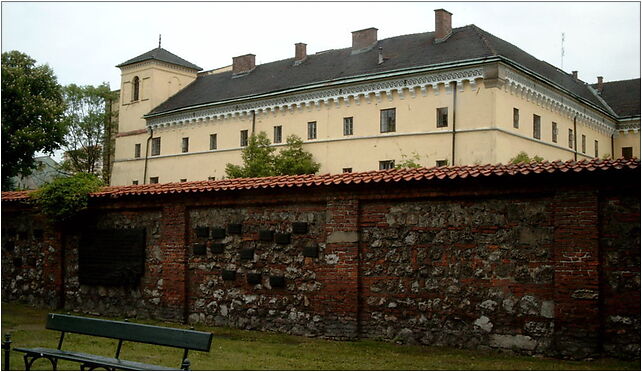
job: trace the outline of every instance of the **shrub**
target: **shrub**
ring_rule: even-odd
[[[86,209],[88,204],[88,195],[93,192],[98,190],[103,184],[101,180],[95,175],[84,173],[79,173],[70,177],[58,178],[47,184],[31,194],[36,204],[44,214],[54,221],[66,221],[80,212]]]

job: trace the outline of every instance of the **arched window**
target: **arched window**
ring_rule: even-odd
[[[139,77],[137,76],[135,76],[132,81],[133,89],[132,97],[132,101],[137,101],[139,100],[140,84]]]

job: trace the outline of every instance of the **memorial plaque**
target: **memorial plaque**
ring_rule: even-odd
[[[223,270],[222,273],[222,279],[225,281],[231,281],[235,280],[236,274],[236,272],[235,271],[227,270]]]
[[[78,273],[80,284],[91,285],[120,286],[136,286],[144,274],[145,264],[146,232],[144,228],[136,229],[120,229],[86,230],[81,237],[79,247],[79,269]]]
[[[227,233],[230,234],[241,234],[242,232],[242,224],[228,224],[227,227]]]
[[[224,253],[225,244],[223,243],[212,243],[211,246],[210,251],[214,254],[219,254]]]
[[[254,249],[244,249],[240,251],[240,256],[241,260],[252,260],[254,257]]]
[[[294,222],[292,225],[292,232],[295,234],[304,234],[308,233],[308,223],[306,222]]]
[[[18,268],[23,266],[22,265],[23,263],[22,258],[18,257],[13,259],[13,263],[14,267]]]
[[[285,280],[283,276],[270,276],[269,280],[271,288],[281,288],[285,287]]]
[[[262,241],[272,241],[274,236],[274,232],[270,230],[260,230],[259,233],[259,239]]]
[[[317,258],[318,256],[318,246],[315,244],[311,244],[306,246],[303,248],[303,255],[304,257],[308,257]]]
[[[35,229],[33,232],[33,236],[35,240],[42,240],[44,237],[44,231],[41,229]]]
[[[221,239],[226,237],[226,233],[225,229],[216,227],[211,229],[211,234],[213,239]]]
[[[209,236],[209,227],[202,227],[200,226],[195,229],[196,233],[196,236],[199,238],[208,238]]]
[[[206,255],[206,248],[205,244],[197,243],[193,245],[193,254],[196,255]]]
[[[274,237],[274,241],[278,244],[289,244],[291,240],[290,234],[288,233],[275,233]]]
[[[247,283],[252,285],[261,284],[262,282],[262,275],[259,273],[247,273]]]

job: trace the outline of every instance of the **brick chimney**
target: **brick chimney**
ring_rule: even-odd
[[[578,79],[578,71],[572,71],[572,75],[574,79]]]
[[[307,52],[306,50],[307,44],[303,43],[296,43],[295,46],[295,64],[301,63],[306,57],[307,59]]]
[[[444,41],[449,37],[452,32],[452,22],[451,18],[453,14],[443,9],[435,9],[435,42],[440,42]]]
[[[597,79],[597,91],[601,93],[603,89],[603,78],[602,76],[598,76]]]
[[[378,29],[373,27],[365,29],[352,32],[352,54],[354,54],[367,51],[375,45],[377,41],[377,33]]]
[[[255,68],[255,54],[247,54],[237,57],[233,57],[233,75],[242,74],[247,73],[251,71]]]

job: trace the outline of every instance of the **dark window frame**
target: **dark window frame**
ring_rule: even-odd
[[[558,125],[556,122],[552,122],[552,135],[551,133],[553,143],[557,143],[558,141]]]
[[[631,159],[633,156],[633,148],[631,147],[622,147],[621,150],[622,157],[626,159]]]
[[[182,153],[185,153],[189,152],[189,137],[183,137],[181,143],[181,149]]]
[[[140,97],[140,79],[138,76],[134,76],[132,80],[132,102],[138,101]]]
[[[539,115],[533,114],[533,138],[537,139],[541,139],[541,118]]]
[[[159,182],[159,177],[157,176],[155,177],[150,177],[149,179],[149,183],[152,184],[158,184]]]
[[[513,108],[513,128],[518,129],[519,127],[519,109],[517,108]]]
[[[134,158],[140,158],[141,156],[141,144],[139,143],[137,144],[135,144],[134,154]]]
[[[240,147],[247,147],[249,142],[249,134],[248,130],[241,130],[240,133]]]
[[[390,108],[386,109],[380,109],[380,133],[389,133],[396,132],[396,108]]]
[[[383,170],[394,169],[395,167],[395,161],[393,160],[381,160],[383,161],[379,161],[379,170]]]
[[[574,136],[573,129],[569,129],[568,132],[568,144],[569,148],[574,149]]]
[[[586,135],[582,134],[581,137],[581,149],[582,153],[586,154]]]
[[[151,156],[156,156],[160,155],[161,151],[161,137],[154,137],[153,139],[152,137]]]
[[[209,149],[212,150],[216,150],[217,148],[217,134],[215,133],[211,134],[210,135],[210,142]]]
[[[343,120],[343,134],[344,136],[353,135],[353,117],[344,117]]]
[[[436,109],[436,127],[439,128],[444,128],[448,127],[448,107],[441,107]]]
[[[280,124],[279,126],[275,126],[272,128],[274,128],[273,132],[274,138],[273,143],[282,143],[283,139],[282,132],[282,127]]]
[[[307,123],[307,139],[310,140],[317,139],[317,123],[316,121],[312,121]]]

